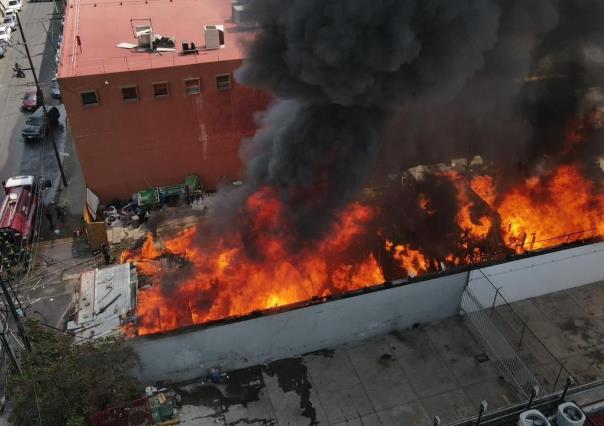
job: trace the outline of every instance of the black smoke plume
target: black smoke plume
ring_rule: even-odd
[[[356,196],[378,164],[379,173],[398,172],[416,164],[448,160],[451,156],[482,155],[499,161],[502,168],[517,172],[549,149],[553,151],[562,143],[564,119],[577,110],[587,85],[582,48],[602,40],[597,17],[604,15],[600,1],[560,0],[248,0],[257,25],[252,42],[247,45],[246,60],[235,76],[241,83],[269,91],[277,100],[261,121],[261,131],[242,148],[248,168],[244,187],[222,198],[218,216],[226,220],[226,210],[238,215],[248,196],[264,186],[276,189],[284,206],[288,238],[298,246],[327,232],[335,214]]]
[[[244,198],[264,185],[277,188],[284,204],[292,238],[297,244],[319,236],[328,229],[334,214],[354,197],[366,181],[383,146],[386,122],[393,112],[420,99],[453,99],[484,65],[484,55],[496,44],[500,9],[494,1],[472,0],[459,1],[341,0],[260,0],[249,2],[259,27],[253,42],[248,47],[244,64],[236,76],[241,83],[266,90],[279,99],[263,119],[262,128],[244,149],[248,170],[246,187],[240,191]]]

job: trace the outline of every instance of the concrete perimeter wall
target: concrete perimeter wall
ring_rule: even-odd
[[[148,382],[166,379],[177,381],[187,380],[207,375],[210,368],[219,367],[226,371],[265,363],[275,360],[321,349],[328,348],[398,329],[411,327],[415,323],[425,323],[456,315],[467,279],[467,271],[459,274],[439,277],[428,281],[418,282],[320,304],[236,322],[205,327],[191,328],[153,336],[144,336],[128,341],[140,356],[142,368],[136,374],[143,380]]]
[[[465,285],[467,281],[472,292],[486,308],[491,306],[496,292],[483,273],[488,277],[510,303],[520,300],[604,280],[604,242],[512,261],[488,267],[390,288],[315,305],[241,321],[204,327],[195,327],[154,336],[144,336],[128,341],[140,356],[142,368],[136,374],[146,382],[164,379],[178,381],[191,379],[207,375],[210,368],[217,367],[228,371],[351,342],[398,329],[407,328],[416,323],[425,323],[456,315]],[[505,302],[498,296],[497,305]]]
[[[469,283],[471,290],[484,307],[490,307],[495,299],[495,291],[487,280],[486,276],[500,292],[509,303],[604,280],[604,243],[596,243],[504,263],[471,271]],[[497,306],[506,302],[499,296],[496,301]]]

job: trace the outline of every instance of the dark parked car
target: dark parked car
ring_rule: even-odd
[[[37,91],[35,87],[26,91],[23,97],[21,109],[24,111],[34,111],[39,107],[38,102]]]
[[[51,90],[51,97],[55,99],[61,99],[61,95],[59,85],[57,80],[55,79],[53,79],[50,86]]]
[[[5,44],[1,43],[0,44],[0,58],[3,58],[5,54],[6,46]]]
[[[40,139],[46,136],[47,128],[48,126],[52,131],[58,124],[58,120],[60,116],[59,110],[55,107],[48,108],[48,122],[44,115],[43,108],[39,108],[28,118],[22,131],[23,138],[27,141]]]

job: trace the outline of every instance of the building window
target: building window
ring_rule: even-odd
[[[217,89],[221,91],[230,89],[231,87],[231,78],[230,74],[226,74],[224,75],[220,75],[216,76],[216,83]]]
[[[126,102],[130,102],[137,101],[138,99],[138,94],[137,87],[135,86],[128,86],[126,87],[122,87],[121,89],[123,100]]]
[[[189,79],[185,79],[185,91],[187,95],[190,95],[197,94],[201,93],[200,81],[199,78],[193,78]]]
[[[89,106],[98,105],[99,103],[97,93],[94,89],[90,91],[85,91],[80,93],[83,105],[85,106]]]
[[[167,82],[158,82],[156,83],[152,83],[153,89],[154,97],[157,98],[167,97],[169,94],[169,87]]]

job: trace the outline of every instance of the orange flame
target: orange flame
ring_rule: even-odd
[[[409,277],[415,277],[420,274],[427,272],[429,269],[429,263],[420,250],[413,249],[408,245],[396,245],[390,241],[386,241],[385,246],[387,251],[392,253],[394,259],[398,262],[401,267],[407,271]]]
[[[480,239],[486,237],[492,226],[492,220],[487,216],[482,216],[475,220],[472,217],[471,211],[475,203],[471,201],[470,196],[469,186],[466,179],[459,173],[452,171],[443,174],[448,177],[455,186],[457,191],[457,200],[459,209],[456,217],[456,221],[459,227],[470,235],[471,237]]]
[[[518,252],[522,252],[526,249],[533,250],[550,247],[591,237],[604,235],[604,195],[594,193],[594,184],[585,179],[577,165],[564,165],[558,167],[552,175],[530,179],[519,185],[503,196],[500,205],[497,210],[502,220],[501,225],[506,244]]]
[[[312,253],[302,251],[293,257],[285,249],[283,240],[268,233],[258,235],[262,258],[253,260],[244,249],[240,235],[219,241],[213,250],[203,248],[203,226],[191,228],[174,238],[165,242],[163,251],[158,251],[150,234],[139,253],[127,252],[122,257],[123,261],[133,261],[143,274],[152,271],[153,286],[140,292],[137,310],[139,334],[147,334],[228,317],[248,314],[252,312],[305,301],[315,297],[323,297],[384,282],[384,276],[373,254],[368,254],[364,259],[344,261],[335,264],[330,260],[346,258],[343,252],[353,249],[353,245],[363,234],[366,224],[376,213],[368,207],[355,203],[347,207],[335,224],[331,237],[321,242]],[[278,219],[278,198],[265,190],[250,199],[247,205],[255,219],[252,226],[258,232],[272,229]],[[189,264],[184,272],[186,277],[174,288],[171,273],[158,266],[161,255],[183,255]]]
[[[150,233],[140,249],[123,252],[121,262],[132,261],[152,285],[140,291],[137,309],[137,334],[148,334],[318,299],[385,282],[384,268],[400,268],[402,276],[412,277],[432,271],[481,261],[495,256],[541,249],[604,235],[604,196],[578,165],[561,165],[547,175],[528,178],[505,193],[498,194],[494,175],[484,174],[470,178],[455,171],[437,172],[452,182],[456,192],[457,209],[454,219],[460,230],[457,240],[450,241],[450,254],[431,254],[428,247],[418,247],[415,241],[402,241],[370,226],[379,219],[379,209],[353,202],[337,216],[329,234],[311,249],[303,248],[292,255],[292,239],[282,205],[275,191],[267,188],[259,190],[248,199],[241,216],[245,233],[233,231],[219,238],[210,238],[204,225],[189,228],[174,238],[158,243]],[[585,125],[572,122],[567,131],[567,143],[562,152],[565,156],[584,140]],[[437,212],[429,194],[416,194],[420,213],[431,219]],[[391,226],[392,232],[407,235],[404,227]],[[171,256],[180,260],[176,267],[170,266]],[[253,236],[253,247],[249,246],[248,233]],[[380,256],[389,256],[389,262],[384,263]]]

